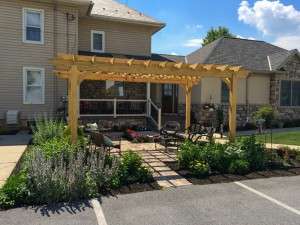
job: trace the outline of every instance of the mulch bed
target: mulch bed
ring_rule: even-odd
[[[129,194],[141,192],[152,191],[157,190],[161,190],[160,186],[155,182],[151,182],[153,183],[146,183],[142,184],[138,183],[132,184],[126,186],[122,186],[122,187],[116,190],[113,190],[109,193],[107,194],[114,196],[121,194]]]
[[[258,179],[276,177],[291,176],[295,176],[300,175],[300,167],[297,167],[285,169],[275,169],[262,171],[252,172],[246,175],[242,175],[226,174],[213,173],[209,176],[205,178],[198,178],[194,176],[186,170],[180,170],[177,162],[164,162],[166,165],[186,179],[193,184],[198,185],[202,185],[220,183],[226,183],[230,182],[246,180],[253,179]]]

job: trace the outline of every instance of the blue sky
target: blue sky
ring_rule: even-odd
[[[250,0],[246,1],[238,0],[119,0],[124,3],[127,3],[129,7],[132,7],[167,24],[165,28],[153,36],[153,42],[152,51],[157,53],[180,54],[185,55],[193,51],[201,46],[201,38],[203,38],[210,27],[225,26],[229,28],[231,32],[244,38],[263,40],[291,49],[296,48],[300,48],[300,0]]]

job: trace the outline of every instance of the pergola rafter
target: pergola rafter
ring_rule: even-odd
[[[106,80],[132,82],[171,84],[178,84],[184,88],[186,95],[186,127],[190,126],[191,97],[192,87],[198,83],[204,77],[216,77],[224,80],[228,86],[230,91],[230,100],[229,121],[230,139],[233,140],[235,136],[236,124],[236,100],[237,80],[248,76],[249,72],[241,67],[237,66],[206,64],[191,64],[162,61],[141,60],[88,56],[82,56],[63,54],[59,54],[52,62],[55,67],[55,72],[59,78],[68,79],[69,107],[69,123],[72,135],[72,141],[75,142],[77,138],[78,114],[78,86],[82,80]]]

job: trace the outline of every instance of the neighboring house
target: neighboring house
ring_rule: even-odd
[[[250,40],[234,38],[221,38],[192,53],[187,56],[187,63],[194,63],[220,64],[239,65],[251,71],[251,73],[247,79],[239,80],[238,87],[238,114],[237,119],[240,126],[244,125],[258,108],[264,105],[271,105],[279,111],[280,118],[286,120],[293,120],[300,119],[300,53],[296,50],[289,51],[262,41]],[[227,86],[220,79],[212,78],[205,78],[198,86],[194,87],[193,110],[198,120],[206,121],[205,115],[210,116],[206,111],[204,105],[208,103],[212,103],[216,106],[222,106],[227,112],[228,94]]]
[[[62,53],[111,57],[142,59],[196,63],[207,63],[241,65],[252,71],[249,79],[239,81],[238,110],[238,124],[243,124],[255,109],[261,105],[271,104],[278,108],[284,117],[295,119],[299,117],[300,101],[300,83],[296,80],[300,78],[299,53],[295,51],[288,51],[264,42],[224,38],[218,40],[185,57],[151,53],[151,43],[152,35],[162,29],[165,24],[112,0],[58,0],[54,1],[46,0],[0,0],[0,123],[5,123],[5,113],[9,110],[18,110],[23,125],[37,116],[44,114],[54,116],[63,105],[63,100],[67,95],[67,83],[54,75],[51,61],[58,53]],[[80,86],[80,113],[82,119],[95,120],[111,120],[115,123],[141,123],[145,125],[146,119],[150,113],[158,119],[161,110],[166,120],[171,118],[178,119],[184,115],[184,97],[183,90],[176,85],[168,84],[152,84],[103,81],[83,81]],[[194,87],[192,99],[193,109],[196,119],[202,121],[212,116],[202,105],[212,104],[226,106],[228,99],[228,93],[225,85],[220,80],[213,78],[204,78],[199,85]]]

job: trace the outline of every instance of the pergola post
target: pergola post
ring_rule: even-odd
[[[238,81],[236,76],[232,75],[232,77],[228,80],[230,80],[229,87],[229,139],[232,143],[233,142],[235,141],[236,133],[236,120],[237,102],[237,81]]]
[[[191,123],[191,101],[192,89],[192,85],[188,84],[185,87],[185,91],[186,99],[185,104],[186,108],[185,113],[186,113],[185,118],[185,128],[188,129],[190,127]]]
[[[69,125],[71,132],[71,140],[74,145],[77,141],[78,131],[78,109],[79,105],[78,98],[78,91],[79,77],[80,73],[77,67],[73,65],[70,70],[70,76],[68,82],[68,113]]]

